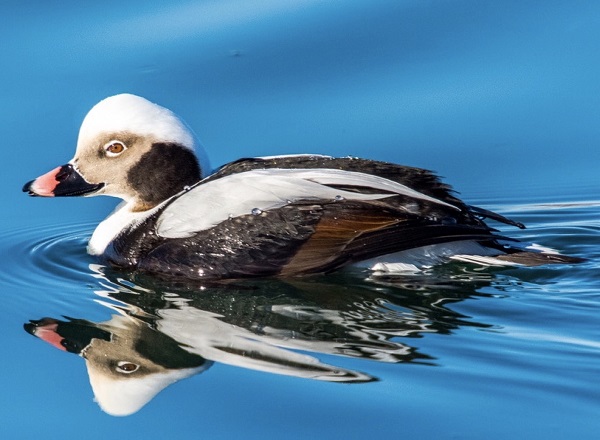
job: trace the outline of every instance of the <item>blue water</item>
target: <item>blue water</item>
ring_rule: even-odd
[[[600,184],[598,180],[600,125],[600,6],[597,2],[363,1],[172,1],[167,3],[135,1],[37,3],[3,2],[0,6],[0,105],[3,165],[0,175],[3,206],[0,233],[4,360],[0,369],[0,433],[3,438],[31,438],[35,436],[167,438],[326,438],[595,439],[600,431],[600,275]],[[150,279],[132,279],[99,266],[85,251],[86,242],[97,223],[115,206],[112,199],[33,199],[20,192],[23,183],[71,159],[80,122],[90,107],[104,97],[121,92],[137,93],[174,110],[197,132],[215,166],[242,156],[311,152],[368,157],[437,170],[468,201],[528,224],[525,230],[500,227],[504,233],[589,259],[581,265],[502,270],[455,264],[412,276],[373,279],[354,273],[289,282],[261,280],[224,287],[160,285]],[[188,351],[205,354],[207,369],[167,387],[129,417],[108,416],[95,401],[84,359],[55,348],[24,331],[23,324],[45,317],[105,328],[143,328],[146,336],[175,352],[185,343]],[[328,374],[360,378],[364,383],[347,384],[300,378],[310,363]]]

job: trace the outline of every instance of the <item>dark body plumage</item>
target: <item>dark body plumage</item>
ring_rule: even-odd
[[[427,170],[371,160],[310,155],[298,155],[243,159],[227,164],[208,177],[209,163],[197,139],[181,119],[167,109],[135,95],[121,94],[103,99],[89,111],[81,124],[75,156],[65,165],[55,168],[24,185],[23,190],[33,196],[51,197],[105,195],[118,197],[124,202],[97,226],[88,243],[88,252],[117,267],[165,277],[197,280],[265,276],[291,276],[332,271],[354,262],[378,272],[417,270],[453,260],[486,265],[539,265],[549,263],[572,263],[582,260],[561,255],[543,246],[532,247],[499,235],[483,221],[489,219],[519,227],[524,226],[487,210],[466,205],[434,174]]]
[[[168,204],[138,225],[120,234],[105,252],[108,261],[115,266],[130,268],[170,277],[182,277],[190,279],[229,278],[256,276],[284,276],[328,272],[354,262],[417,247],[463,240],[475,240],[491,247],[506,251],[497,241],[497,237],[481,218],[484,214],[509,224],[519,225],[501,216],[468,206],[453,195],[451,189],[428,170],[354,158],[332,158],[321,156],[286,156],[262,159],[242,159],[223,166],[197,185],[201,185],[232,174],[259,169],[334,169],[372,174],[404,184],[422,193],[453,205],[458,209],[429,201],[396,194],[384,199],[367,201],[347,200],[309,200],[290,203],[277,209],[231,218],[209,229],[200,231],[191,237],[165,239],[156,234],[156,222]],[[338,189],[356,192],[367,192],[372,189],[346,186]]]

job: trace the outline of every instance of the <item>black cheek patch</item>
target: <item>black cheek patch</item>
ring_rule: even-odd
[[[139,161],[129,170],[127,178],[130,185],[139,195],[141,200],[150,205],[156,205],[184,189],[185,186],[191,186],[199,181],[201,174],[197,158],[192,151],[178,144],[168,143],[157,143],[152,145],[151,149],[141,157]]]

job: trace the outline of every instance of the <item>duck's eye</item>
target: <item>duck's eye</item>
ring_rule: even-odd
[[[105,152],[108,157],[115,157],[119,155],[124,152],[127,148],[122,142],[118,141],[109,141],[104,147]]]
[[[132,373],[138,370],[140,366],[136,364],[131,362],[125,361],[119,361],[117,364],[116,370],[121,373],[128,374]]]

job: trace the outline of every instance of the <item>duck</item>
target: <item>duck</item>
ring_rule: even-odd
[[[549,264],[573,264],[581,260],[541,246],[533,246],[502,235],[485,222],[493,221],[519,228],[526,226],[494,212],[467,204],[458,197],[451,187],[429,170],[363,158],[305,154],[241,158],[211,171],[207,156],[197,137],[184,121],[170,110],[139,96],[125,93],[103,99],[89,110],[80,127],[74,156],[67,164],[57,167],[24,185],[23,190],[32,196],[59,197],[107,195],[123,199],[114,211],[96,227],[86,250],[106,265],[167,279],[216,280],[255,277],[290,277],[332,272],[347,267],[356,267],[378,273],[418,270],[453,261],[492,266],[535,266]]]

